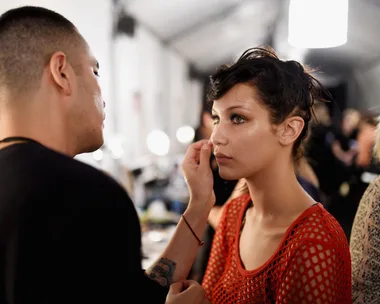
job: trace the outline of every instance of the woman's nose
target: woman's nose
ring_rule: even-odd
[[[222,129],[219,124],[213,131],[210,138],[211,141],[214,146],[223,145],[227,144],[228,140]]]

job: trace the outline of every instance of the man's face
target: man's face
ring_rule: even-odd
[[[77,72],[76,77],[76,88],[74,98],[73,106],[71,110],[71,123],[77,138],[77,154],[95,151],[103,145],[103,124],[105,117],[104,106],[105,108],[105,103],[102,97],[101,90],[99,83],[99,64],[92,54],[90,49],[88,48],[80,55],[80,66],[76,68]]]

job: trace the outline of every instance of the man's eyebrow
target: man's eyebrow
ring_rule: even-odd
[[[96,66],[98,70],[99,68],[99,63],[100,62],[96,61]]]

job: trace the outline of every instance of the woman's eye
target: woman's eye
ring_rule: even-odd
[[[98,78],[99,76],[99,72],[98,71],[94,71],[94,73]]]
[[[219,122],[219,117],[215,116],[212,116],[213,124],[214,125],[218,124]]]
[[[236,114],[232,114],[234,115],[231,115],[231,119],[232,123],[237,124],[241,124],[245,122],[245,118],[242,116]]]

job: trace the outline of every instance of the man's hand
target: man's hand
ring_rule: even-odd
[[[190,203],[189,207],[199,210],[204,211],[208,214],[215,203],[215,195],[213,189],[213,175],[210,166],[210,158],[212,150],[212,145],[206,140],[201,140],[189,146],[182,164],[182,168],[184,175],[190,194]]]
[[[206,300],[205,296],[205,292],[201,285],[197,282],[192,280],[187,280],[185,281],[173,283],[170,287],[169,293],[168,293],[165,304],[212,304]]]

